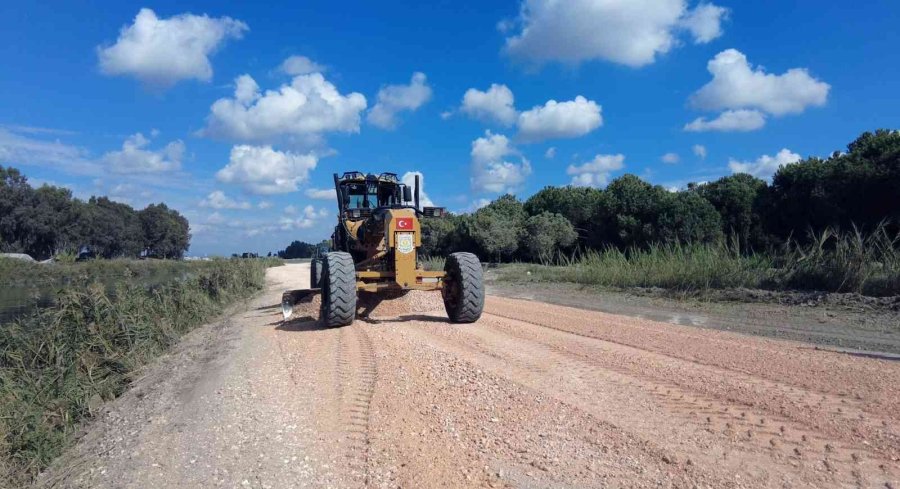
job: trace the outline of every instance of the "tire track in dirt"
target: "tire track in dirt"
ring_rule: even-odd
[[[592,311],[528,301],[489,297],[486,306],[486,312],[574,334],[598,339],[693,362],[717,367],[734,372],[798,386],[821,393],[833,394],[844,399],[862,401],[868,411],[890,415],[900,411],[900,372],[894,364],[810,350],[804,344],[750,337],[728,333],[662,323]],[[826,372],[828,376],[816,375]]]
[[[365,487],[369,485],[370,413],[377,375],[377,367],[373,345],[362,324],[358,323],[335,330],[339,336],[337,359],[339,386],[341,439],[344,451],[344,459],[350,476],[355,486]]]
[[[770,477],[786,482],[800,465],[819,483],[858,484],[859,467],[868,473],[879,472],[877,465],[886,461],[863,445],[838,442],[800,424],[724,399],[706,396],[667,382],[642,376],[626,367],[593,360],[610,356],[608,351],[593,349],[593,354],[573,353],[574,345],[554,339],[543,342],[509,335],[508,329],[535,327],[531,325],[486,315],[478,326],[453,330],[416,324],[424,342],[435,343],[463,357],[467,357],[499,374],[582,409],[601,419],[642,436],[655,432],[657,442],[672,453],[709,467],[724,465],[733,470],[755,474],[771,483]],[[725,448],[722,454],[710,452],[710,447]],[[571,336],[578,342],[598,342]]]
[[[667,385],[695,391],[714,398],[726,399],[745,409],[764,410],[770,418],[776,417],[802,424],[808,429],[821,431],[850,443],[870,445],[884,457],[895,458],[900,454],[900,437],[889,417],[869,412],[865,403],[860,400],[815,391],[759,377],[742,371],[694,362],[649,350],[644,350],[571,331],[565,327],[555,327],[542,324],[541,320],[522,321],[504,316],[494,316],[521,323],[517,328],[504,328],[508,333],[540,341],[541,332],[535,331],[525,334],[529,327],[541,329],[548,328],[562,334],[561,338],[565,341],[565,335],[581,336],[596,341],[595,349],[601,349],[604,355],[595,355],[595,351],[581,352],[582,357],[610,369],[620,369],[624,373],[638,374]],[[628,365],[623,370],[620,364]]]

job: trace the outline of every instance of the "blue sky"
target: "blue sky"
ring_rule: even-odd
[[[672,188],[745,170],[767,179],[779,164],[838,150],[864,130],[898,126],[900,67],[895,49],[900,43],[900,3],[870,0],[849,9],[844,2],[633,0],[514,1],[434,2],[400,6],[389,2],[266,2],[260,5],[219,2],[4,2],[0,9],[0,164],[19,167],[35,182],[68,186],[79,196],[106,195],[138,207],[161,200],[183,212],[192,223],[192,255],[278,250],[294,239],[315,241],[329,236],[336,204],[328,192],[332,173],[346,170],[422,172],[429,200],[457,211],[472,209],[508,190],[524,199],[546,185],[603,185],[620,174],[631,173]]]

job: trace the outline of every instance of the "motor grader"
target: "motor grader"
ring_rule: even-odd
[[[424,270],[418,251],[422,238],[421,219],[439,219],[446,215],[445,209],[438,207],[420,207],[420,181],[417,174],[412,188],[401,182],[394,173],[369,174],[354,171],[333,175],[338,207],[338,221],[332,236],[332,251],[313,259],[310,268],[310,289],[288,290],[283,294],[282,309],[285,320],[289,319],[296,304],[321,293],[320,320],[324,327],[348,326],[356,318],[358,293],[372,293],[380,297],[397,296],[412,290],[432,291],[440,290],[448,317],[454,323],[472,323],[480,318],[484,303],[481,263],[474,254],[459,252],[448,255],[443,272]]]

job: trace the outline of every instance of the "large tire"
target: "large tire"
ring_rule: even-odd
[[[312,260],[310,264],[310,288],[317,288],[321,287],[322,270],[323,266],[322,264],[322,260],[317,258]]]
[[[320,314],[320,319],[325,327],[334,327],[348,325],[352,323],[355,317],[357,304],[356,275],[354,263],[350,254],[343,252],[332,252],[327,254],[322,263],[323,267],[321,279],[322,295]]]
[[[445,269],[446,275],[442,293],[446,311],[450,320],[456,323],[471,323],[477,321],[482,314],[485,297],[483,282],[483,273],[480,261],[473,253],[452,253],[445,262]]]

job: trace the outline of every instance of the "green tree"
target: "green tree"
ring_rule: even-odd
[[[820,232],[828,227],[848,229],[853,226],[869,231],[887,219],[895,232],[900,221],[900,183],[900,131],[882,129],[872,133],[866,132],[849,144],[846,153],[835,153],[827,159],[811,158],[784,166],[774,175],[771,189],[764,201],[766,228],[781,239],[792,235],[798,239],[803,239],[809,230]]]
[[[765,181],[747,174],[737,174],[721,178],[716,181],[692,187],[692,189],[714,206],[721,219],[723,232],[728,236],[733,236],[737,238],[740,245],[743,249],[761,246],[766,242],[762,227],[762,219],[759,213],[759,208],[761,200],[768,187]]]
[[[578,236],[570,221],[560,214],[545,212],[530,216],[526,219],[522,236],[521,246],[528,258],[537,261],[546,261],[554,258],[559,251],[571,247],[575,242]]]
[[[144,241],[143,232],[140,220],[136,212],[128,205],[112,201],[106,197],[91,197],[87,203],[83,206],[78,233],[80,243],[94,254],[102,258],[133,257],[139,256],[144,249]]]
[[[566,186],[567,187],[552,187],[548,186],[535,194],[525,202],[524,209],[528,215],[533,216],[546,212],[559,214],[566,218],[574,227],[583,243],[588,246],[599,246],[602,241],[602,227],[598,221],[597,216],[599,205],[603,197],[603,191],[595,188]]]
[[[661,201],[656,226],[656,240],[662,242],[712,242],[722,238],[722,231],[721,218],[715,207],[698,194],[693,192],[682,191],[667,194]]]
[[[652,185],[631,174],[626,174],[612,181],[608,186],[599,202],[597,217],[603,227],[601,240],[622,248],[634,246],[642,247],[658,240],[657,221],[668,193],[663,187]]]
[[[34,191],[28,183],[27,178],[14,168],[5,168],[0,165],[0,250],[8,252],[25,252],[21,237],[21,231],[19,227],[19,219],[16,214],[17,210],[21,209],[31,202]]]
[[[522,204],[514,196],[507,194],[502,196],[475,212],[470,222],[467,223],[468,232],[475,244],[489,256],[499,261],[513,257],[518,249],[519,240],[523,231],[526,215]]]
[[[434,256],[446,256],[451,252],[455,251],[461,240],[459,225],[460,219],[452,214],[441,218],[427,218],[420,221],[422,232],[422,242],[421,255],[429,257]]]
[[[190,241],[189,223],[182,215],[175,210],[167,207],[164,203],[152,204],[137,213],[138,215],[143,237],[143,249],[147,256],[158,258],[181,259],[189,247]]]
[[[32,192],[29,204],[18,208],[13,214],[17,222],[19,240],[25,252],[37,259],[46,259],[64,251],[77,251],[78,241],[78,226],[81,208],[80,203],[72,198],[72,192],[68,189],[45,185]]]

